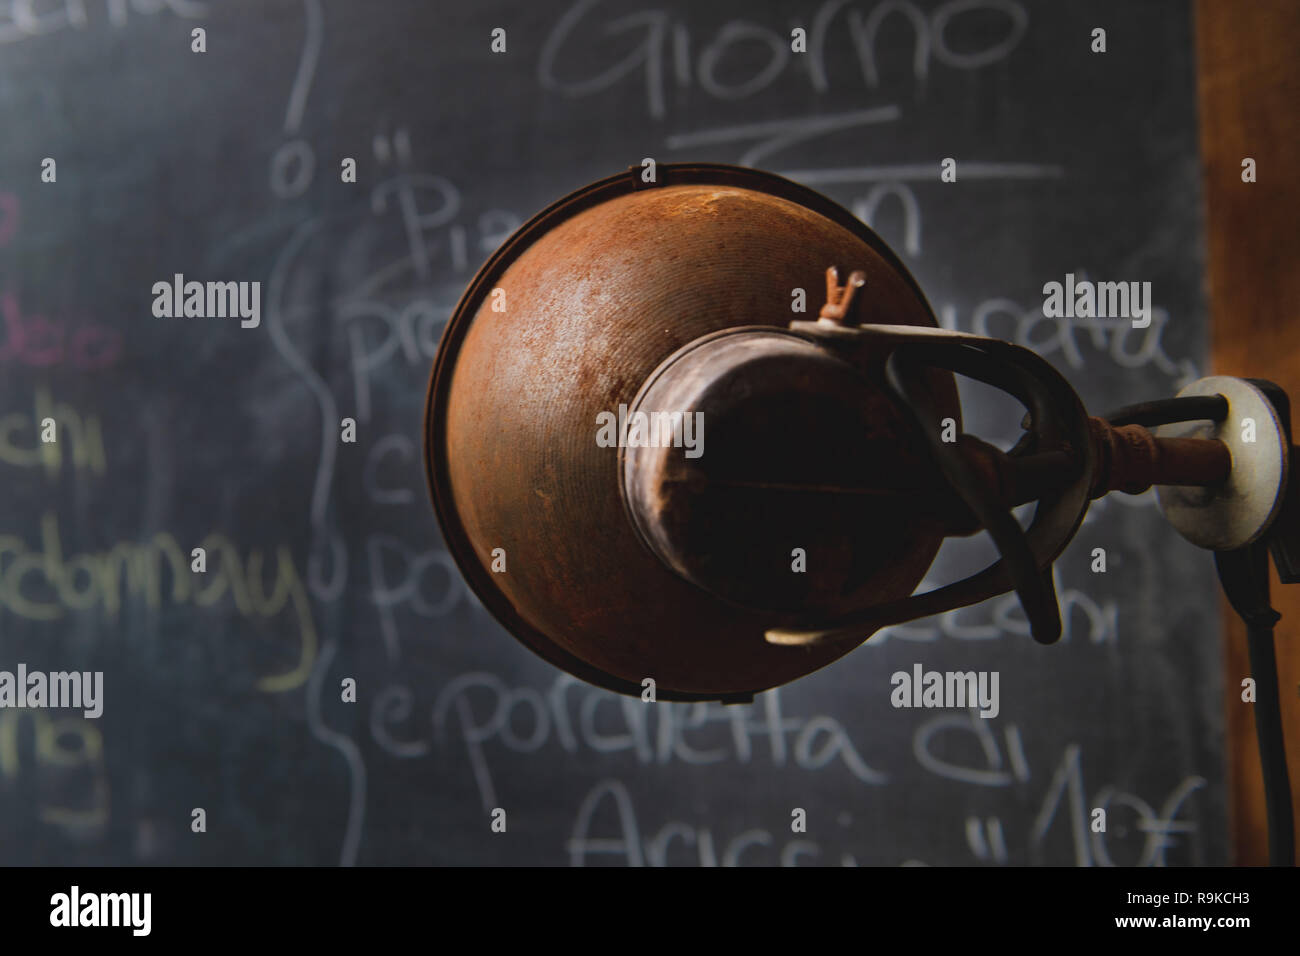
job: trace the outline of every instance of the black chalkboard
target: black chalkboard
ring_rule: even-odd
[[[0,670],[103,671],[102,712],[0,708],[0,860],[6,863],[499,864],[1223,864],[1227,856],[1213,563],[1167,528],[1150,495],[1100,501],[1057,567],[1067,633],[1058,646],[1035,645],[1013,596],[880,634],[840,664],[741,706],[642,703],[588,687],[534,658],[478,606],[447,555],[426,492],[419,448],[425,387],[443,324],[476,269],[523,219],[564,193],[647,158],[758,165],[819,189],[866,220],[901,254],[945,325],[1032,346],[1069,377],[1092,412],[1167,394],[1202,374],[1206,339],[1189,12],[1183,5],[1017,0],[726,2],[333,3],[322,0],[0,0]],[[1152,282],[1155,310],[1147,330],[1042,318],[1042,285],[1067,275]],[[889,674],[915,665],[1001,673],[999,716],[891,708]],[[184,281],[261,283],[259,320],[156,316],[155,284]],[[1019,419],[985,390],[963,389],[968,430],[998,442],[1012,439]],[[987,556],[976,541],[942,551],[932,584]],[[1109,811],[1106,833],[1091,832],[1093,808]],[[958,182],[939,181],[946,157],[957,159]],[[356,421],[356,443],[340,442],[341,419]],[[1106,573],[1091,570],[1096,547],[1107,551]]]

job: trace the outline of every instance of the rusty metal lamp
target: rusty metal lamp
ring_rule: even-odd
[[[519,640],[557,667],[609,690],[638,695],[651,677],[659,699],[741,701],[817,670],[852,650],[881,628],[1016,591],[1038,642],[1055,642],[1062,628],[1050,568],[1078,528],[1091,500],[1113,490],[1136,493],[1156,484],[1165,516],[1191,542],[1215,551],[1230,600],[1272,641],[1264,548],[1270,545],[1283,581],[1300,580],[1288,405],[1284,392],[1265,382],[1213,376],[1194,383],[1173,399],[1091,418],[1066,380],[1034,353],[1002,341],[941,330],[915,281],[885,244],[859,220],[821,195],[779,177],[733,166],[661,165],[650,185],[637,169],[589,185],[538,213],[500,248],[473,279],[446,328],[430,380],[425,427],[425,459],[432,497],[449,550],[482,603]],[[1008,453],[962,432],[954,373],[1003,389],[1026,407],[1022,439]],[[1002,558],[978,574],[923,594],[913,594],[946,536],[988,531]],[[622,441],[625,421],[704,422],[698,456],[677,441]],[[815,321],[791,312],[800,289],[815,308],[822,287],[826,298]],[[617,448],[596,440],[603,415],[619,421]],[[1036,501],[1033,520],[1023,529],[1010,509]],[[1239,420],[1255,420],[1254,442],[1243,442]]]

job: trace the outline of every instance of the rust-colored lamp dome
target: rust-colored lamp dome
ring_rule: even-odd
[[[909,595],[937,552],[943,531],[885,499],[867,494],[812,493],[808,490],[908,481],[919,440],[877,384],[786,330],[792,320],[816,316],[830,265],[864,274],[854,305],[859,323],[934,327],[934,316],[913,280],[884,244],[856,218],[818,194],[775,176],[721,165],[659,166],[656,184],[643,183],[639,169],[598,182],[554,204],[521,228],[480,270],[447,326],[433,371],[427,408],[426,459],[431,489],[448,547],[483,604],[521,641],[555,665],[599,686],[637,695],[650,677],[660,699],[741,699],[809,673],[845,653],[846,647],[784,647],[764,640],[764,631]],[[657,395],[703,423],[698,457],[681,446],[618,448],[599,440],[600,423],[628,416]],[[936,378],[937,404],[960,423],[952,375]],[[800,315],[800,289],[810,315]]]

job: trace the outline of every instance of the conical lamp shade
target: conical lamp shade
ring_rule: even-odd
[[[636,695],[650,677],[660,699],[742,699],[824,667],[844,650],[768,645],[764,629],[787,620],[778,612],[739,606],[687,581],[654,555],[638,535],[621,498],[618,450],[596,443],[598,415],[631,404],[650,373],[679,348],[711,332],[746,326],[787,327],[792,318],[813,318],[822,301],[828,265],[866,273],[856,316],[861,323],[935,326],[933,314],[910,276],[884,244],[857,219],[822,196],[775,176],[731,166],[660,166],[655,185],[643,184],[639,169],[598,182],[554,204],[519,230],[487,263],[466,292],[444,334],[430,384],[426,421],[426,461],[433,500],[450,550],[481,601],[513,635],[550,662],[589,682]],[[937,552],[941,535],[918,527],[869,546],[889,548],[890,561],[871,583],[880,601],[911,594]],[[797,289],[805,290],[810,316],[791,312]],[[945,402],[959,419],[950,375]]]

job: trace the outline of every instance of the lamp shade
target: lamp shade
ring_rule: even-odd
[[[855,322],[934,327],[934,315],[911,277],[879,238],[848,212],[813,191],[767,173],[716,165],[659,166],[656,183],[644,183],[639,168],[593,184],[555,203],[526,224],[485,264],[464,295],[444,333],[429,383],[425,433],[427,474],[447,546],[479,599],[515,637],[552,663],[589,682],[636,695],[652,678],[659,699],[743,699],[816,670],[845,652],[844,648],[790,647],[765,642],[764,630],[865,601],[897,599],[913,592],[939,548],[943,532],[918,517],[846,497],[841,508],[798,492],[838,469],[907,472],[905,426],[873,383],[824,363],[812,346],[782,330],[820,306],[828,266],[863,272]],[[670,365],[676,370],[678,413],[703,416],[698,459],[679,446],[627,447],[620,425],[615,448],[600,424],[627,420]],[[678,496],[655,492],[669,507],[659,548],[638,509],[635,474],[675,475],[668,455],[690,464]],[[936,378],[937,404],[961,424],[952,375]],[[796,571],[796,549],[803,549],[808,568]],[[728,348],[691,348],[725,340]]]

